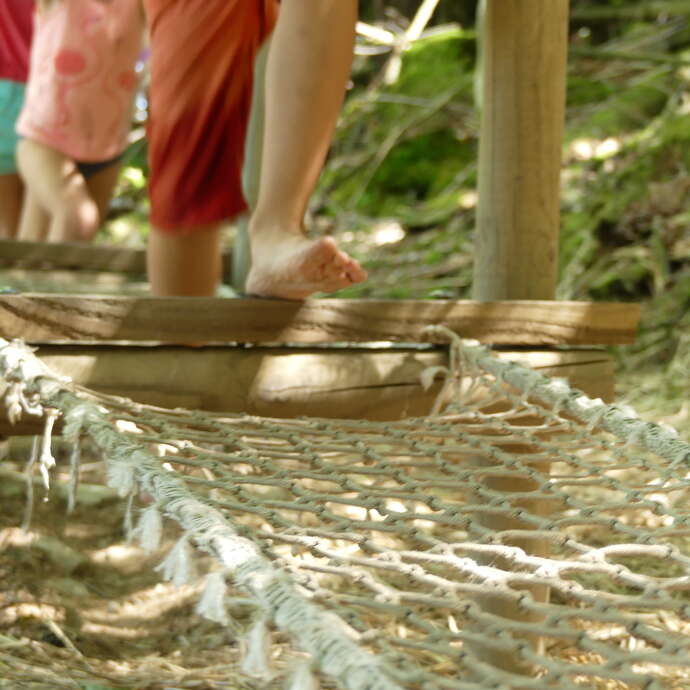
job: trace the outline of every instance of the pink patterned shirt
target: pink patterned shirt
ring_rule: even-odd
[[[102,162],[118,156],[126,148],[133,99],[137,84],[135,65],[142,46],[144,22],[139,0],[60,0],[46,11],[36,13],[34,39],[24,106],[17,124],[17,133],[43,143],[80,162]]]

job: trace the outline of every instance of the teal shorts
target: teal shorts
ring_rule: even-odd
[[[17,172],[16,159],[15,155],[17,143],[19,138],[15,131],[15,124],[20,112],[23,103],[25,87],[23,83],[0,79],[0,174],[9,174]]]

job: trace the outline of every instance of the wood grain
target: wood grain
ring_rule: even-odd
[[[483,302],[440,300],[370,300],[318,299],[301,302],[261,299],[187,298],[165,298],[122,296],[92,296],[28,293],[15,295],[0,295],[0,335],[7,339],[22,338],[31,343],[72,342],[150,342],[174,344],[201,343],[301,343],[306,344],[344,342],[444,342],[442,337],[429,337],[423,332],[427,326],[440,324],[465,337],[492,344],[521,346],[625,344],[633,342],[639,318],[639,304],[538,301]]]
[[[565,0],[502,0],[487,2],[482,45],[483,86],[479,156],[478,203],[473,298],[484,300],[527,299],[551,299],[555,296],[560,226],[560,194],[559,185],[565,116],[569,2]]]
[[[58,243],[32,242],[0,239],[0,265],[27,268],[58,269],[66,269],[78,271],[104,271],[140,275],[146,274],[146,249],[79,243]],[[223,256],[223,275],[228,276],[231,269],[230,253]]]
[[[364,419],[384,421],[427,414],[432,407],[441,383],[425,391],[421,384],[421,374],[428,367],[448,365],[447,348],[364,348],[319,347],[280,348],[227,346],[198,348],[89,345],[47,345],[38,347],[37,356],[53,371],[93,390],[129,397],[138,402],[170,407],[178,406],[215,412],[245,413],[284,418],[305,415],[315,417]],[[588,349],[548,351],[508,351],[499,353],[499,357],[520,362],[546,375],[564,377],[591,396],[611,400],[614,392],[612,359],[606,352]],[[4,415],[0,415],[0,435],[34,433],[41,425],[27,418],[18,426],[11,428]]]

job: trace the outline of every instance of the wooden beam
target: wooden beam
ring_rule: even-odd
[[[560,177],[565,111],[569,0],[487,0],[484,4],[484,32],[482,44],[483,85],[479,167],[479,195],[473,287],[473,298],[480,300],[552,300],[556,292],[560,222]],[[521,655],[500,653],[490,646],[473,642],[467,648],[484,662],[507,671],[530,675],[537,669]],[[528,613],[518,605],[509,605],[488,591],[476,600],[484,611],[526,623],[540,623],[541,616]],[[509,543],[533,555],[548,557],[551,543],[541,539],[516,539]],[[526,525],[519,519],[490,516],[483,519],[484,525],[493,530],[524,529]],[[526,475],[503,487],[508,491],[537,489],[536,484]],[[535,601],[548,602],[549,592],[545,586],[527,586],[527,590]],[[522,635],[519,639],[539,655],[544,641],[536,635]],[[525,499],[522,509],[535,514],[544,514],[543,502]],[[510,569],[510,564],[498,560],[498,566]],[[480,563],[494,564],[492,560],[478,559]],[[487,458],[477,458],[480,463],[491,463]]]
[[[384,421],[428,414],[439,390],[438,384],[427,391],[421,386],[421,374],[427,367],[448,365],[447,348],[328,348],[207,347],[203,348],[168,347],[51,345],[38,347],[37,356],[53,371],[93,390],[125,396],[138,402],[168,407],[177,406],[214,412],[248,413],[281,418],[301,416],[366,419]],[[612,400],[613,394],[613,364],[610,356],[603,351],[578,349],[571,351],[508,351],[499,353],[500,357],[518,361],[546,375],[568,378],[572,385],[588,391],[591,396]],[[37,422],[10,427],[4,415],[0,415],[0,432],[6,435],[36,432]]]
[[[146,273],[145,249],[114,247],[82,243],[54,243],[19,241],[0,239],[0,262],[5,266],[20,266],[24,268],[48,268],[97,271],[109,271],[142,275]]]
[[[141,249],[82,243],[59,243],[31,242],[0,239],[0,265],[25,268],[58,269],[65,269],[81,271],[102,271],[142,275],[146,274],[146,249]],[[231,268],[231,254],[225,254],[223,258],[223,275],[229,276]]]
[[[482,46],[483,84],[479,168],[479,193],[473,295],[477,300],[534,299],[553,299],[555,294],[560,216],[559,184],[565,111],[565,90],[569,0],[487,0]]]
[[[57,269],[46,270],[35,268],[0,268],[0,285],[6,294],[40,292],[91,295],[127,295],[150,296],[149,282],[139,279],[134,275],[121,272],[115,272]]]
[[[475,338],[487,343],[521,346],[623,344],[633,342],[639,318],[639,306],[634,304],[534,301],[517,301],[488,303],[444,300],[370,300],[318,299],[302,302],[265,299],[236,299],[180,297],[92,296],[27,293],[15,295],[0,295],[0,335],[7,339],[22,338],[31,343],[72,342],[152,342],[174,344],[203,343],[257,343],[412,342],[433,341],[424,332],[425,326],[441,324],[466,338]],[[437,335],[435,342],[444,342]]]

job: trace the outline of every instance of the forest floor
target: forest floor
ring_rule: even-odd
[[[241,643],[224,627],[201,618],[194,610],[201,584],[178,586],[163,581],[155,567],[178,536],[169,524],[160,551],[150,555],[124,538],[125,501],[105,485],[102,463],[90,463],[77,491],[75,510],[67,516],[65,476],[56,475],[57,483],[45,497],[36,500],[28,530],[21,529],[26,509],[26,486],[21,469],[27,450],[26,442],[16,438],[4,443],[4,458],[0,464],[0,689],[5,690],[102,690],[113,688],[124,690],[242,690],[283,687],[280,639],[272,648],[272,666],[279,680],[253,678],[243,672],[239,658]],[[201,556],[197,564],[202,568],[207,564]]]

